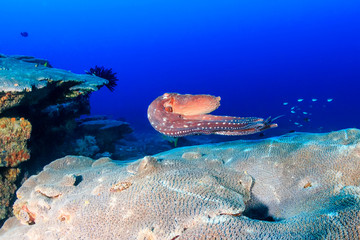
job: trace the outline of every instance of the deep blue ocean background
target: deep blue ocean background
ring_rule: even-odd
[[[221,106],[214,114],[224,115],[265,117],[283,115],[278,121],[279,129],[270,130],[274,134],[282,134],[291,130],[314,132],[323,132],[352,127],[360,128],[360,109],[359,105],[360,75],[360,0],[330,0],[276,0],[232,0],[216,1],[208,0],[174,1],[154,0],[149,1],[133,0],[80,0],[76,1],[64,0],[2,0],[0,10],[0,53],[27,55],[48,59],[54,67],[66,69],[76,73],[82,73],[95,65],[103,65],[118,73],[119,82],[114,93],[105,88],[91,95],[92,114],[106,114],[118,118],[124,118],[137,130],[152,130],[146,116],[147,106],[158,96],[168,92],[217,95],[222,97]],[[29,32],[28,38],[19,34],[24,31]],[[291,113],[292,106],[295,113]]]

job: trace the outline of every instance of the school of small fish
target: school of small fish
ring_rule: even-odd
[[[322,103],[322,107],[325,108],[327,103],[333,102],[334,98],[320,99],[316,98],[312,98],[308,100],[303,98],[298,98],[295,103],[291,104],[290,102],[283,102],[282,105],[288,107],[288,111],[290,112],[289,121],[294,123],[293,124],[298,127],[302,127],[307,123],[311,121],[312,112],[310,111],[316,106],[313,104],[321,105]],[[320,131],[322,127],[319,127]]]

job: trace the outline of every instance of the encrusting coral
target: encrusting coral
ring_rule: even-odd
[[[29,151],[27,148],[27,141],[30,137],[32,127],[29,121],[28,121],[23,118],[15,119],[17,118],[0,118],[0,150],[1,148],[0,157],[0,167],[15,167],[20,163],[29,159],[30,157]]]
[[[23,118],[0,118],[0,222],[7,217],[11,210],[11,205],[10,203],[13,199],[16,188],[16,181],[20,171],[19,168],[15,168],[22,162],[27,161],[30,157],[30,152],[27,147],[27,141],[30,137],[32,127],[29,121]]]
[[[11,205],[11,201],[16,190],[16,186],[15,182],[20,172],[21,171],[17,168],[4,168],[6,169],[1,169],[0,180],[0,220],[2,221],[7,217],[9,213],[11,213],[12,206]]]
[[[174,239],[356,239],[360,238],[360,131],[355,128],[324,134],[293,133],[279,137],[256,141],[238,141],[226,143],[196,146],[176,149],[127,164],[119,164],[106,157],[95,161],[89,158],[70,156],[57,160],[46,166],[42,172],[29,178],[17,192],[18,199],[14,206],[15,217],[9,219],[0,230],[0,239]]]

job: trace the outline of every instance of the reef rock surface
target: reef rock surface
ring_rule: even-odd
[[[324,134],[294,133],[278,137],[255,141],[236,141],[227,143],[203,145],[176,149],[127,164],[119,164],[106,157],[95,161],[89,158],[70,156],[57,160],[46,166],[42,172],[29,178],[17,192],[18,199],[14,206],[15,217],[8,220],[0,231],[0,239],[181,239],[360,239],[360,131],[355,128]]]
[[[14,118],[0,118],[0,167],[16,167],[20,163],[29,159],[30,157],[29,151],[27,148],[27,141],[30,137],[31,131],[31,123],[23,118],[18,119]]]
[[[62,69],[52,68],[46,60],[25,56],[9,56],[0,54],[0,113],[8,109],[18,105],[35,103],[51,94],[56,93],[60,98],[61,92],[68,97],[75,97],[79,95],[98,90],[99,87],[109,82],[106,80],[92,75],[84,74],[76,74]],[[35,97],[31,95],[37,95]]]

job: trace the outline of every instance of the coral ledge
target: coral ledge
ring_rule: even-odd
[[[97,90],[109,81],[95,76],[84,74],[76,74],[62,69],[52,68],[47,60],[35,58],[30,56],[10,55],[0,54],[0,227],[9,215],[16,188],[29,169],[23,166],[27,160],[32,163],[28,165],[36,168],[37,164],[43,167],[52,158],[48,153],[54,153],[57,159],[61,151],[59,142],[66,142],[63,137],[74,131],[72,127],[76,117],[89,112],[88,94]],[[48,161],[43,161],[42,155],[45,155]]]

